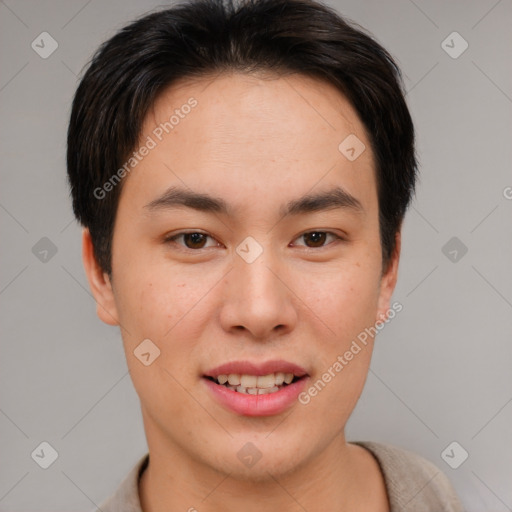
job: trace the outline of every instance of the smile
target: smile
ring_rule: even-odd
[[[273,361],[259,365],[246,362],[230,363],[213,370],[203,376],[204,381],[216,402],[235,413],[248,416],[266,416],[278,414],[286,410],[296,402],[298,396],[305,386],[308,376],[304,369],[293,364],[282,361]],[[281,371],[271,371],[273,368]]]
[[[220,375],[216,378],[210,377],[212,380],[225,387],[236,392],[254,395],[260,395],[278,392],[281,389],[299,378],[292,373],[285,373],[279,372],[269,374],[264,376],[260,376],[241,374]]]

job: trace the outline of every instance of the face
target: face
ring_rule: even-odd
[[[300,76],[271,78],[232,74],[171,87],[159,98],[145,120],[139,146],[149,148],[126,176],[117,211],[113,240],[111,282],[94,263],[88,232],[84,232],[84,262],[102,321],[121,327],[127,363],[140,400],[149,448],[193,465],[256,480],[289,472],[321,459],[335,442],[344,441],[343,429],[361,393],[369,366],[374,339],[352,344],[363,331],[385,317],[395,282],[400,242],[388,270],[382,274],[375,168],[369,140],[352,106],[332,85]],[[261,453],[261,459],[253,466],[243,457]],[[351,134],[353,151],[339,145]]]

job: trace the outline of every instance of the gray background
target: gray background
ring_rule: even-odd
[[[395,297],[405,308],[379,335],[366,388],[347,429],[349,439],[389,442],[421,454],[447,473],[469,511],[512,511],[512,351],[511,190],[512,76],[510,65],[512,6],[511,0],[452,1],[393,0],[384,2],[351,0],[329,2],[342,13],[366,27],[395,56],[402,67],[417,131],[421,173],[417,196],[406,218],[400,275]],[[90,511],[114,490],[146,448],[138,398],[130,382],[118,329],[104,325],[97,319],[81,262],[80,229],[73,220],[65,175],[65,138],[71,99],[77,84],[77,76],[98,45],[129,20],[161,4],[152,1],[8,0],[0,2],[0,58],[1,171],[0,216],[2,234],[0,280],[1,331],[0,502],[1,511]],[[454,440],[470,454],[458,470],[447,466],[440,453]],[[56,51],[45,60],[30,47],[33,40],[45,30],[59,43]],[[53,445],[59,456],[45,471],[30,456],[43,440]],[[441,45],[456,30],[470,45],[462,55],[453,59]],[[37,241],[48,237],[58,250],[44,256]],[[462,48],[460,39],[446,41],[452,53]],[[456,447],[450,459],[460,459],[462,448]],[[452,237],[456,245],[441,250]],[[469,250],[462,257],[462,243]]]

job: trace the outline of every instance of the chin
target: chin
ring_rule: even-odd
[[[216,455],[212,453],[213,457],[208,463],[214,470],[225,474],[229,474],[230,478],[243,482],[260,483],[274,482],[274,478],[281,478],[286,475],[295,472],[311,458],[312,454],[308,455],[305,451],[304,441],[298,438],[296,443],[290,443],[290,439],[285,445],[276,433],[272,434],[267,440],[268,432],[260,437],[250,436],[238,436],[228,441],[228,446]],[[274,440],[270,439],[275,436]]]

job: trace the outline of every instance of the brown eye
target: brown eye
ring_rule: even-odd
[[[189,232],[187,233],[179,233],[175,235],[169,237],[165,239],[165,243],[170,243],[177,244],[188,249],[194,250],[195,249],[202,249],[206,247],[207,240],[212,238],[210,236],[200,232]],[[178,242],[179,238],[183,240],[183,242]]]
[[[304,239],[309,241],[313,245],[309,245],[309,247],[320,247],[324,244],[326,237],[326,233],[324,232],[311,232],[303,235]]]
[[[297,240],[304,239],[306,248],[321,248],[329,244],[328,242],[326,245],[326,241],[329,236],[333,238],[335,241],[339,240],[343,240],[343,238],[334,233],[326,231],[311,231],[306,233],[305,233],[298,237]],[[298,245],[303,245],[302,243]]]
[[[185,245],[189,248],[195,249],[199,248],[203,248],[207,237],[201,233],[188,233],[183,235],[185,243]]]

